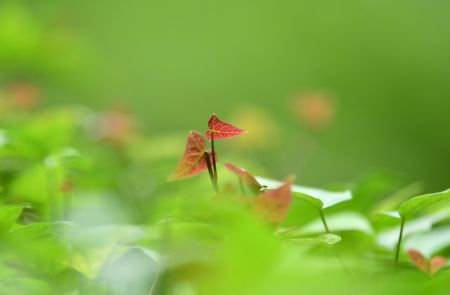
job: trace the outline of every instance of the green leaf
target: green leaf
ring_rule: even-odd
[[[389,211],[387,212],[380,212],[374,215],[373,218],[373,222],[377,229],[386,228],[399,225],[401,222],[401,218],[398,211]]]
[[[389,211],[387,212],[383,212],[378,214],[384,216],[385,216],[389,218],[400,220],[401,218],[401,217],[398,211]]]
[[[428,232],[420,233],[412,236],[405,241],[404,249],[415,249],[422,253],[425,257],[431,258],[435,254],[440,251],[446,248],[450,245],[450,226],[443,227],[439,227]]]
[[[0,233],[3,233],[9,231],[9,230],[13,224],[19,217],[22,211],[22,206],[16,206],[8,205],[6,206],[0,206]]]
[[[406,238],[421,233],[429,231],[435,223],[448,218],[450,211],[448,210],[443,210],[436,213],[425,216],[419,218],[413,219],[407,222],[404,227],[403,238]],[[391,227],[379,233],[377,239],[378,244],[388,249],[394,249],[395,245],[397,244],[400,227],[398,224],[397,226]]]
[[[328,216],[326,218],[331,230],[340,232],[347,231],[357,231],[366,233],[370,235],[373,231],[369,221],[362,215],[356,212],[347,211]],[[295,238],[301,236],[309,235],[321,232],[323,232],[323,225],[321,220],[317,219],[306,225],[302,227],[297,227],[285,228],[277,232],[277,236],[288,238]]]
[[[331,231],[356,231],[363,232],[370,235],[374,232],[370,223],[366,217],[356,212],[346,211],[348,212],[342,212],[332,215],[326,217],[327,222],[329,227]],[[306,225],[303,229],[304,232],[319,232],[323,230],[322,220],[318,219]]]
[[[310,244],[329,245],[333,245],[339,243],[342,239],[339,235],[328,233],[324,234],[322,234],[310,236],[305,236],[287,239],[287,241],[291,242],[300,243]]]
[[[112,253],[109,260],[104,264],[97,277],[97,280],[103,284],[114,294],[120,295],[133,294],[151,294],[159,274],[159,270],[160,268],[158,262],[154,260],[154,255],[149,255],[149,251],[145,251],[138,247],[122,247],[118,246],[115,252],[126,252],[116,258]]]
[[[341,192],[334,192],[321,189],[303,186],[297,185],[293,185],[291,188],[293,195],[300,199],[304,200],[311,204],[319,210],[328,208],[348,200],[352,200],[352,194],[349,190]],[[262,185],[270,189],[273,189],[280,186],[282,182],[261,177],[256,177],[257,181]]]
[[[406,218],[411,216],[419,211],[426,209],[432,206],[446,201],[450,201],[450,189],[447,189],[446,191],[418,196],[410,199],[404,202],[400,206],[399,211],[401,218]]]

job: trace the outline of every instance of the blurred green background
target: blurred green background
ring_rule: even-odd
[[[270,127],[267,137],[268,146],[261,147],[250,141],[244,150],[252,160],[258,161],[275,176],[297,174],[297,182],[312,185],[339,182],[349,182],[366,177],[375,171],[397,175],[406,182],[424,181],[428,192],[448,188],[450,149],[450,54],[450,2],[442,0],[363,1],[359,0],[283,1],[81,1],[16,1],[0,0],[0,86],[5,87],[12,83],[25,81],[39,86],[45,104],[86,104],[96,108],[104,108],[118,103],[125,104],[139,116],[142,128],[151,135],[206,129],[205,122],[213,111],[231,123],[249,118],[251,123],[260,126],[262,121]],[[324,130],[313,131],[296,115],[292,102],[299,94],[313,91],[326,92],[333,103],[333,119]]]

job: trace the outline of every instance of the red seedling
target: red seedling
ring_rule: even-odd
[[[215,149],[214,140],[230,138],[246,133],[247,131],[238,128],[226,122],[222,121],[214,114],[213,114],[208,121],[208,127],[210,129],[206,131],[207,138],[211,141],[212,159],[212,163],[214,176],[217,183],[217,172],[215,154]]]
[[[246,131],[238,128],[228,123],[221,120],[214,114],[209,118],[208,125],[209,130],[205,132],[209,140],[213,140],[216,139],[216,140],[229,138],[237,136],[248,132]]]
[[[211,154],[206,151],[206,143],[205,139],[199,132],[195,131],[190,131],[188,136],[187,141],[186,147],[183,155],[179,162],[177,167],[174,173],[169,177],[169,181],[183,179],[195,176],[201,173],[206,170],[208,170],[215,189],[217,184],[214,179],[213,172],[211,164]]]
[[[278,224],[282,222],[286,217],[289,211],[292,202],[291,187],[293,180],[292,178],[289,178],[284,184],[277,188],[273,190],[268,190],[258,196],[254,199],[253,206],[254,211],[266,221],[270,223]]]
[[[416,266],[418,268],[423,272],[431,276],[438,272],[440,269],[447,265],[448,259],[444,257],[440,256],[436,256],[429,260],[426,259],[419,251],[412,249],[408,251],[408,254],[411,260]]]
[[[235,174],[239,176],[240,182],[246,185],[251,189],[253,193],[257,194],[260,193],[262,186],[261,186],[253,175],[244,169],[236,166],[230,163],[225,163],[225,167],[230,171]]]

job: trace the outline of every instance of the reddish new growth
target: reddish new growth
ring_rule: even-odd
[[[236,166],[230,163],[225,163],[225,167],[230,171],[235,174],[238,175],[241,180],[243,184],[247,185],[255,194],[260,192],[260,191],[262,187],[253,175],[244,169]]]
[[[24,83],[17,83],[10,86],[7,91],[7,100],[10,105],[14,108],[25,111],[30,111],[34,109],[39,105],[41,96],[41,90],[37,86],[30,83],[22,82]]]
[[[75,187],[74,183],[69,180],[64,180],[66,181],[63,181],[59,188],[60,192],[64,193],[68,193],[73,191]]]
[[[412,249],[408,251],[408,254],[411,260],[416,266],[418,268],[423,272],[431,276],[438,272],[440,269],[447,265],[448,260],[444,257],[440,256],[436,256],[429,260],[428,260],[418,251]]]
[[[258,196],[254,200],[253,204],[253,208],[256,214],[260,215],[262,219],[270,223],[278,224],[282,222],[286,217],[289,212],[290,206],[292,201],[291,190],[291,186],[293,182],[293,178],[289,178],[284,184],[277,188],[273,190],[269,190]]]
[[[186,147],[183,155],[179,162],[175,172],[168,180],[176,180],[191,177],[199,174],[208,169],[207,164],[205,160],[206,148],[206,142],[203,136],[199,132],[195,131],[190,131],[188,137]]]
[[[136,133],[137,129],[136,122],[133,113],[129,111],[126,107],[122,106],[116,106],[107,110],[99,117],[96,125],[96,129],[97,137],[102,140],[110,144],[119,146],[125,143]]]
[[[248,132],[246,131],[238,128],[230,124],[220,120],[214,113],[210,118],[208,122],[208,126],[209,130],[207,132],[206,130],[206,135],[209,140],[213,139],[215,140],[229,138],[237,136]]]
[[[335,115],[335,106],[332,100],[328,94],[324,92],[317,91],[313,92],[309,92],[303,93],[293,101],[293,109],[297,114],[300,120],[301,120],[311,127],[315,129],[322,129],[330,125]]]

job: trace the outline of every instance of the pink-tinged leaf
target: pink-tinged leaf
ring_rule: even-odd
[[[284,184],[277,188],[273,190],[269,190],[263,193],[254,199],[253,206],[254,211],[266,221],[270,223],[281,223],[286,217],[289,211],[292,200],[291,191],[291,186],[294,180],[290,178]]]
[[[208,122],[208,124],[209,130],[205,132],[207,137],[210,141],[213,133],[214,135],[214,140],[229,138],[237,136],[248,132],[246,131],[238,128],[230,124],[220,120],[214,113],[210,118]]]
[[[190,131],[188,137],[186,147],[183,155],[179,162],[177,167],[174,173],[169,177],[169,181],[177,180],[191,177],[199,174],[208,169],[206,162],[204,158],[206,150],[206,142],[203,136],[199,132],[195,131]]]
[[[446,266],[448,262],[448,259],[444,257],[440,256],[435,256],[437,257],[433,257],[429,263],[429,273],[430,275],[434,275],[436,273],[442,268]]]
[[[427,274],[429,273],[428,266],[428,261],[419,251],[412,249],[407,252],[411,260],[416,266],[418,268],[422,271]]]
[[[236,166],[230,163],[225,163],[225,167],[231,172],[239,176],[243,183],[249,187],[255,194],[260,192],[260,191],[262,187],[258,182],[254,176],[244,169]]]

